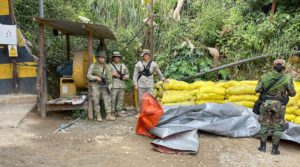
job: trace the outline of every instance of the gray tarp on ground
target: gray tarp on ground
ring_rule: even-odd
[[[188,153],[197,153],[199,145],[197,131],[199,130],[219,135],[233,137],[251,137],[258,133],[260,125],[257,121],[257,115],[253,114],[250,109],[234,104],[222,104],[208,103],[206,104],[191,106],[172,106],[164,107],[165,113],[160,120],[159,124],[154,128],[150,130],[150,133],[160,138],[153,141],[152,144],[155,146],[161,146]],[[300,126],[293,124],[283,136],[283,138],[300,143],[299,135],[300,137]]]

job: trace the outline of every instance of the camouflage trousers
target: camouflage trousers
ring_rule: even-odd
[[[278,145],[280,141],[282,131],[284,131],[285,127],[285,122],[284,117],[285,111],[285,107],[280,101],[274,100],[267,100],[261,105],[260,110],[260,115],[258,120],[261,125],[259,133],[262,142],[266,142],[268,135],[268,134],[271,129],[272,135],[272,140],[273,144]]]
[[[139,102],[138,107],[138,111],[139,109],[138,113],[140,110],[140,106],[142,98],[142,96],[146,93],[151,93],[149,94],[154,95],[154,88],[153,87],[145,88],[139,87],[138,90],[138,104]]]
[[[119,112],[123,110],[124,108],[124,96],[125,90],[122,88],[113,88],[112,91],[112,112]]]
[[[99,88],[101,87],[97,84],[93,84],[91,85],[92,91],[93,108],[95,112],[98,116],[100,113],[100,99],[102,99],[104,103],[106,113],[111,113],[111,96],[107,91],[105,88]]]

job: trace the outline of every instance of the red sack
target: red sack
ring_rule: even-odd
[[[161,117],[164,113],[163,111],[163,107],[160,104],[151,94],[147,93],[146,92],[143,96],[141,101],[140,112],[137,123],[136,132],[137,134],[146,136],[151,137],[156,137],[149,133],[149,130],[157,126],[158,123]]]

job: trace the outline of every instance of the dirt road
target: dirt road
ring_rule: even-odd
[[[195,156],[185,155],[171,155],[159,153],[152,150],[150,143],[152,140],[143,136],[139,136],[134,133],[135,125],[135,117],[130,117],[122,118],[115,122],[105,122],[99,123],[95,121],[86,121],[82,120],[67,130],[66,133],[52,134],[61,124],[70,122],[71,118],[65,114],[51,114],[44,120],[34,113],[30,113],[18,128],[10,129],[0,129],[0,167],[7,167],[100,167],[161,167],[180,167],[187,166],[194,167],[199,166],[217,167],[221,166],[226,167],[261,167],[265,166],[292,167],[299,166],[300,162],[300,145],[290,142],[282,142],[280,147],[282,155],[273,157],[270,153],[270,143],[268,143],[268,153],[261,153],[257,151],[259,140],[252,138],[235,139],[217,136],[204,133],[200,133],[200,149],[199,154]]]

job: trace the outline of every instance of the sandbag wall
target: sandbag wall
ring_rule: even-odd
[[[294,85],[297,93],[295,97],[290,98],[290,100],[288,104],[287,105],[286,111],[285,118],[287,121],[292,122],[298,124],[300,124],[300,83],[298,82],[294,82]]]
[[[244,106],[249,108],[253,108],[254,104],[257,100],[260,94],[255,93],[255,89],[258,81],[235,81],[221,82],[201,81],[197,81],[191,84],[181,81],[174,80],[170,80],[170,83],[166,83],[158,82],[155,86],[155,94],[157,99],[162,102],[162,104],[166,106],[179,105],[193,105],[202,104],[206,103],[211,102],[222,104],[227,103],[233,103]],[[295,123],[300,124],[300,82],[294,82],[297,93],[296,97],[291,98],[287,106],[285,118],[289,121]]]

